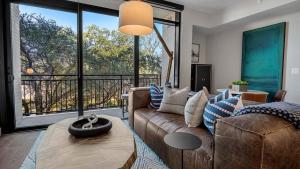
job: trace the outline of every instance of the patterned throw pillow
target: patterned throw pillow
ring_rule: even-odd
[[[214,134],[214,124],[216,120],[220,118],[227,117],[234,115],[234,111],[240,99],[239,97],[231,97],[231,98],[217,102],[212,104],[208,103],[205,108],[203,116],[205,125],[212,134]]]
[[[206,97],[204,90],[200,91],[190,98],[188,100],[186,104],[184,109],[184,113],[185,121],[189,128],[190,127],[195,127],[199,126],[202,122],[203,117],[204,109],[208,101],[207,96]]]
[[[153,84],[151,84],[150,87],[150,107],[155,109],[159,109],[160,106],[163,98],[163,90],[160,89],[157,85]]]
[[[232,96],[229,89],[224,90],[222,93],[221,93],[214,97],[209,100],[209,103],[213,104],[214,103],[227,99],[232,97]]]

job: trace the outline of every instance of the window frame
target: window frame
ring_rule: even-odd
[[[0,69],[0,73],[4,73],[6,81],[4,83],[8,90],[4,91],[0,90],[0,93],[5,96],[6,105],[0,105],[0,110],[6,110],[0,114],[0,122],[1,126],[3,119],[7,119],[8,125],[6,125],[8,129],[7,131],[15,131],[15,125],[14,108],[14,104],[13,75],[12,68],[13,64],[11,50],[12,49],[11,42],[10,7],[11,3],[28,5],[52,9],[60,10],[68,12],[72,12],[77,14],[77,32],[78,30],[77,39],[77,56],[78,100],[78,115],[82,117],[83,113],[83,51],[82,47],[83,39],[83,11],[91,12],[109,15],[114,16],[118,16],[118,10],[110,9],[102,7],[91,5],[75,2],[64,0],[49,0],[45,1],[39,0],[6,0],[1,2],[1,7],[6,10],[1,15],[1,20],[3,17],[4,24],[3,29],[4,35],[3,42],[5,43],[4,50],[5,70]],[[174,67],[174,87],[179,88],[180,50],[181,20],[181,12],[184,8],[184,6],[170,2],[165,1],[161,0],[160,1],[146,0],[146,2],[150,3],[157,6],[161,5],[164,9],[176,12],[175,17],[175,21],[172,21],[159,18],[154,18],[154,22],[171,25],[175,26],[175,36]],[[135,36],[134,41],[134,85],[138,88],[139,76],[139,37]],[[2,116],[5,118],[1,118]]]

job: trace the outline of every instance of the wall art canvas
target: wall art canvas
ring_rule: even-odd
[[[192,47],[192,63],[199,63],[200,55],[200,44],[194,44],[193,42]]]
[[[244,32],[243,35],[242,68],[242,80],[245,80],[249,82],[248,88],[254,90],[260,90],[264,91],[269,92],[268,100],[271,101],[277,90],[282,88],[283,74],[284,58],[285,42],[285,38],[286,22],[277,24]]]

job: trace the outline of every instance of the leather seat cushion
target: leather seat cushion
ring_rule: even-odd
[[[181,128],[186,126],[183,115],[179,115],[170,113],[165,113],[157,112],[157,114],[149,119],[149,121],[157,126],[161,129],[168,133],[172,133]]]
[[[183,132],[192,134],[196,136],[201,139],[202,143],[200,147],[197,149],[193,151],[184,151],[184,166],[189,166],[185,168],[192,168],[203,169],[212,168],[213,160],[213,135],[209,133],[208,129],[202,128],[193,128],[185,127],[175,131],[178,132]]]
[[[134,129],[137,134],[141,137],[141,139],[145,141],[146,135],[146,129],[149,119],[151,119],[151,117],[155,116],[158,112],[157,113],[155,109],[141,108],[143,109],[139,109],[134,112]]]
[[[278,117],[270,115],[254,113],[253,114],[249,114],[243,115],[236,117],[231,117],[220,119],[219,118],[219,122],[225,123],[234,128],[238,128],[244,131],[250,131],[260,135],[266,135],[275,131],[282,130],[282,129],[290,127],[291,125],[290,123]]]
[[[180,160],[174,160],[174,158],[181,158],[181,151],[169,147],[164,143],[163,139],[166,134],[176,132],[184,132],[192,134],[198,137],[203,141],[201,147],[196,150],[192,151],[184,151],[184,166],[191,166],[188,168],[200,168],[198,169],[207,168],[211,168],[212,164],[212,158],[213,152],[212,148],[213,136],[205,129],[200,127],[196,128],[190,128],[186,125],[184,120],[184,116],[175,114],[158,112],[153,109],[144,109],[139,109],[134,112],[134,128],[136,132],[143,139],[145,143],[153,149],[160,157],[164,161],[171,167],[175,168],[182,165]]]

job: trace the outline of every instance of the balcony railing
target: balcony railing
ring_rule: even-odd
[[[22,109],[23,115],[27,116],[33,114],[39,115],[42,114],[47,114],[65,112],[78,111],[78,83],[76,75],[22,75],[21,85],[22,97]],[[133,75],[85,75],[83,82],[83,90],[84,110],[109,108],[121,106],[121,95],[128,92],[129,88],[133,87],[134,77]],[[156,74],[141,74],[139,80],[139,86],[147,86],[152,83],[160,85],[161,83],[161,76]]]

